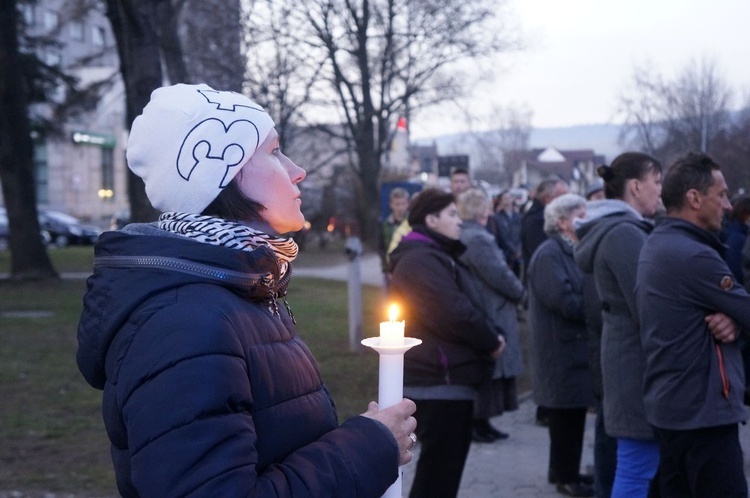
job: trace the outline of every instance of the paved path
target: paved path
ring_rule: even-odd
[[[459,498],[486,498],[511,497],[515,498],[560,497],[553,485],[547,483],[547,469],[549,445],[548,428],[535,425],[535,406],[526,394],[518,410],[492,419],[493,425],[511,435],[508,439],[491,443],[473,443],[470,450],[459,491]],[[593,415],[589,415],[587,419],[582,466],[582,471],[590,473],[589,467],[593,465]],[[416,465],[413,462],[404,467],[404,491],[409,489]]]
[[[354,262],[349,262],[328,267],[301,268],[293,266],[293,275],[298,276],[313,277],[333,280],[348,281],[352,268],[358,267],[360,276],[360,280],[362,284],[379,286],[383,285],[384,279],[380,264],[379,258],[377,254],[372,253],[364,255]]]
[[[563,496],[556,492],[555,487],[547,482],[547,471],[549,444],[548,428],[535,425],[536,407],[529,393],[522,393],[519,410],[507,413],[492,420],[493,425],[511,435],[508,439],[492,443],[473,443],[468,457],[459,492],[459,498],[496,498],[500,497],[527,498],[549,498]],[[309,276],[339,280],[348,280],[351,263],[331,267],[295,269],[295,276]],[[360,279],[363,284],[382,285],[383,279],[377,255],[365,255],[360,260]],[[591,474],[593,463],[593,433],[594,417],[591,413],[587,418],[581,471]],[[740,426],[740,436],[745,455],[745,474],[750,477],[750,427]],[[403,482],[404,496],[408,496],[418,455],[418,445],[414,461],[403,467]]]

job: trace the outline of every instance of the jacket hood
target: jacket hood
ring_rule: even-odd
[[[604,237],[613,227],[622,223],[631,223],[644,226],[649,232],[652,225],[639,214],[634,208],[624,201],[612,199],[587,202],[586,217],[574,222],[579,240],[575,250],[575,260],[579,267],[586,273],[592,273],[596,254],[600,244]]]
[[[77,332],[78,344],[77,360],[80,371],[91,385],[101,389],[105,382],[104,363],[111,342],[133,311],[155,295],[186,285],[202,283],[221,286],[249,300],[267,300],[274,303],[277,297],[285,295],[291,269],[280,281],[278,264],[272,250],[264,247],[249,252],[206,244],[161,230],[153,224],[133,224],[119,231],[103,233],[95,247],[94,272],[88,279],[83,309]]]

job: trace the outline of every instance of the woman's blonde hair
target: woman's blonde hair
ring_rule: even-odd
[[[457,210],[459,215],[462,220],[471,221],[477,221],[487,214],[490,206],[490,199],[482,189],[472,188],[458,195],[457,204]]]

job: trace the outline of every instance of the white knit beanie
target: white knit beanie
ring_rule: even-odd
[[[197,85],[179,84],[155,89],[142,114],[134,120],[128,141],[126,155],[129,168],[144,181],[147,196],[154,207],[162,211],[201,213],[222,191],[246,163],[274,126],[273,120],[263,108],[243,95],[233,92],[215,90],[205,84]]]

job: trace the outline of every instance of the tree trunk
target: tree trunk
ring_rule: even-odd
[[[178,34],[177,21],[177,15],[171,1],[161,1],[156,7],[158,17],[159,35],[161,50],[164,56],[164,64],[168,79],[171,84],[184,83],[189,83],[188,71],[184,60],[182,48]]]
[[[110,20],[117,44],[120,61],[120,69],[124,83],[126,98],[126,125],[129,130],[133,121],[140,114],[150,98],[151,92],[162,85],[163,79],[160,60],[160,43],[155,24],[156,18],[156,0],[107,0],[107,15]],[[142,222],[153,221],[158,217],[158,213],[151,205],[146,195],[144,183],[139,177],[128,170],[128,195],[131,208],[131,221]]]
[[[9,220],[11,264],[11,278],[16,279],[57,278],[42,239],[37,214],[35,183],[33,171],[33,148],[28,110],[28,91],[19,58],[19,48],[16,0],[0,2],[0,179]]]
[[[378,157],[375,152],[375,144],[372,120],[368,124],[364,124],[361,137],[357,141],[357,155],[359,163],[359,177],[361,181],[361,193],[357,196],[360,200],[358,217],[361,227],[361,237],[363,242],[369,245],[373,244],[377,239],[378,225],[378,216],[380,204],[378,183],[380,166]]]

